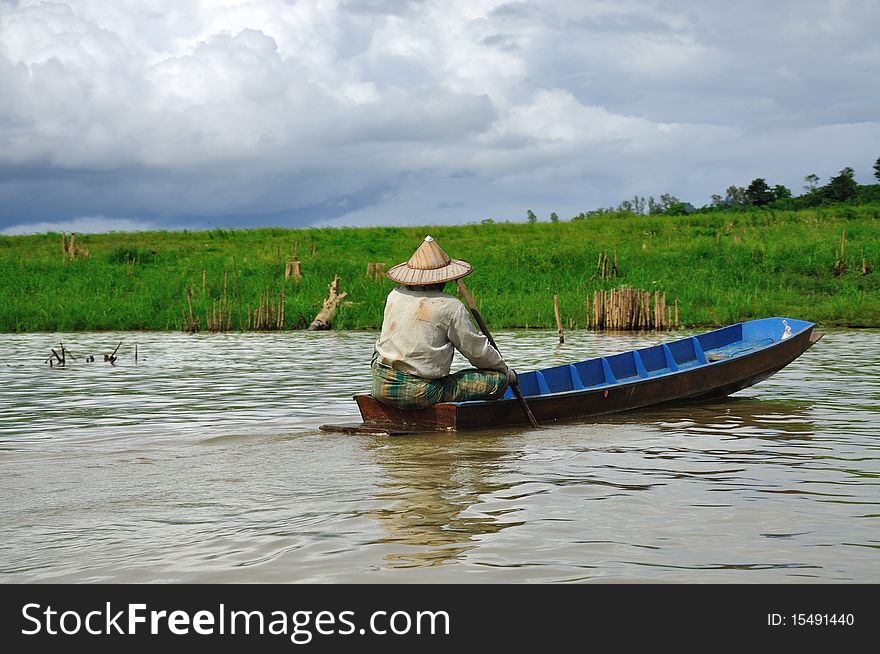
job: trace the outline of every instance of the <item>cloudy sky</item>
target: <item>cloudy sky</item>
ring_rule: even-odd
[[[701,2],[636,0],[558,1],[432,0],[0,0],[0,232],[220,227],[467,223],[484,219],[523,220],[529,208],[544,220],[554,211],[563,219],[639,195],[671,194],[700,207],[732,184],[744,186],[757,176],[801,192],[804,176],[815,172],[823,181],[850,165],[861,183],[873,182],[872,165],[880,153],[880,4],[875,0],[706,0]]]

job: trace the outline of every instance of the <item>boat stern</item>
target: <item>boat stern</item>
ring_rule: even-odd
[[[359,394],[354,396],[361,414],[364,423],[368,425],[402,425],[440,431],[455,431],[457,422],[457,405],[453,403],[440,403],[424,409],[400,409],[376,400],[371,394]]]

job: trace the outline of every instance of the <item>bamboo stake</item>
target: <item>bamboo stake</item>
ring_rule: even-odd
[[[621,300],[621,294],[619,289],[614,289],[614,308],[613,327],[615,331],[619,330],[620,326]]]
[[[559,337],[559,343],[562,344],[564,343],[564,338],[563,327],[560,316],[559,308],[558,295],[554,295],[553,297],[554,313],[558,331]]]
[[[592,314],[592,327],[594,331],[599,329],[598,320],[598,313],[599,305],[598,292],[594,291],[593,299]]]
[[[284,329],[284,321],[285,301],[284,290],[282,287],[281,294],[281,309],[279,325],[279,329],[282,330]]]
[[[625,296],[624,309],[625,313],[624,328],[628,330],[632,328],[633,309],[632,304],[632,294],[631,289],[627,288],[624,290]]]
[[[627,290],[622,287],[617,292],[617,328],[620,332],[626,325],[626,306],[623,302]]]
[[[601,325],[603,330],[607,329],[608,311],[608,294],[606,290],[602,290],[600,293],[601,298],[600,313]]]
[[[223,302],[221,308],[221,327],[223,327],[225,322],[224,317],[227,310],[228,302],[227,298],[228,286],[228,271],[224,269],[224,289]]]
[[[628,289],[629,299],[630,314],[629,319],[629,330],[638,330],[637,320],[638,322],[638,308],[637,293],[632,289]]]
[[[667,329],[669,321],[667,317],[666,296],[665,291],[662,295],[662,310],[661,315],[663,319],[663,323],[662,327],[664,330]]]
[[[601,291],[602,299],[602,305],[601,309],[602,325],[603,330],[608,330],[610,311],[610,289]]]
[[[660,329],[659,308],[660,304],[659,299],[660,293],[657,289],[654,293],[654,329]]]
[[[233,256],[234,274],[234,284],[235,292],[237,300],[239,320],[239,331],[242,332],[242,314],[241,297],[239,291],[238,283],[237,264],[235,256]]]
[[[614,329],[614,289],[610,288],[608,291],[608,304],[605,310],[608,315],[605,318],[605,330]]]
[[[627,288],[626,291],[626,322],[625,320],[626,329],[630,330],[634,328],[633,321],[634,317],[633,302],[633,296],[632,289]]]
[[[594,331],[599,329],[598,311],[599,307],[599,292],[595,290],[593,296],[592,327]]]
[[[187,331],[195,332],[195,323],[194,314],[191,296],[191,289],[188,285],[186,288],[187,294],[187,298],[189,309],[190,320],[189,321],[189,328]]]
[[[639,330],[645,330],[645,294],[640,291],[636,295],[638,296],[639,302]]]
[[[621,330],[622,326],[622,296],[623,294],[622,289],[617,289],[615,295],[615,331]]]
[[[612,306],[611,315],[611,329],[616,331],[618,326],[619,306],[619,300],[617,291],[613,288],[611,291],[611,302]]]

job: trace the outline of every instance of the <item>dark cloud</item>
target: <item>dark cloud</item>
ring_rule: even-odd
[[[880,6],[870,1],[697,3],[621,0],[617,2],[338,2],[254,0],[241,7],[219,2],[185,6],[170,0],[110,3],[95,0],[0,4],[0,231],[70,225],[157,227],[465,222],[483,219],[522,219],[526,208],[565,217],[637,195],[671,193],[700,206],[731,184],[744,185],[757,176],[798,189],[804,175],[814,172],[824,179],[851,165],[861,181],[869,181],[880,135],[880,87],[875,82],[880,56],[874,27],[880,22]]]

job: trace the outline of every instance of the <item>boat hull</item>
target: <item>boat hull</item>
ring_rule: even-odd
[[[707,352],[702,363],[689,368],[655,376],[651,376],[643,371],[640,377],[575,390],[527,396],[528,405],[540,424],[614,413],[667,403],[723,397],[753,385],[769,377],[795,360],[821,338],[821,334],[814,333],[812,324],[790,337],[748,354],[711,360],[712,352]],[[365,428],[391,428],[402,433],[427,430],[442,431],[470,430],[500,426],[528,424],[528,420],[516,399],[438,404],[422,410],[404,410],[387,405],[366,394],[355,395]]]

